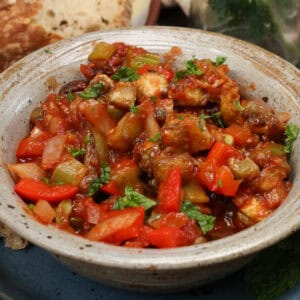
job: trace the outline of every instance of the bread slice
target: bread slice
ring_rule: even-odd
[[[31,52],[41,47],[59,40],[76,36],[92,31],[130,26],[131,14],[131,0],[90,0],[88,2],[77,0],[0,0],[0,35],[0,72],[17,60]]]

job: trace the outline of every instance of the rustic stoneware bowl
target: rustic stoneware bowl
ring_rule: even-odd
[[[281,207],[266,220],[246,230],[226,238],[200,245],[165,250],[149,249],[128,249],[89,241],[38,223],[24,212],[22,201],[13,191],[14,183],[5,167],[6,163],[15,162],[15,152],[18,142],[28,131],[28,121],[30,112],[50,92],[52,87],[58,86],[80,77],[79,64],[85,61],[95,42],[103,40],[109,42],[119,41],[144,47],[148,50],[163,53],[173,46],[180,46],[184,54],[178,61],[178,65],[195,55],[201,58],[207,57],[214,60],[217,55],[227,56],[231,71],[231,76],[238,79],[244,89],[254,82],[257,86],[255,91],[248,89],[248,97],[267,96],[271,104],[280,111],[289,111],[292,115],[292,121],[300,127],[299,86],[300,71],[280,58],[253,45],[225,36],[191,29],[158,27],[145,28],[91,33],[73,40],[64,41],[48,47],[50,51],[39,50],[14,65],[0,76],[0,136],[1,140],[0,153],[0,220],[34,244],[51,252],[61,261],[79,273],[113,286],[146,291],[173,291],[200,285],[219,278],[242,267],[256,253],[295,232],[300,226],[300,141],[295,142],[295,150],[291,158],[293,187],[288,197]]]

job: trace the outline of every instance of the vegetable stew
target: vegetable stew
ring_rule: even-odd
[[[293,144],[299,133],[299,128],[289,122],[289,113],[275,112],[265,99],[247,99],[240,94],[238,82],[230,78],[226,57],[218,56],[215,60],[192,58],[179,70],[175,64],[176,55],[181,55],[181,49],[174,47],[162,57],[145,49],[121,43],[110,44],[100,41],[88,57],[88,63],[79,66],[83,79],[67,83],[55,94],[51,94],[34,109],[30,117],[31,133],[20,141],[16,151],[17,163],[7,165],[16,182],[15,191],[28,205],[28,213],[41,222],[89,239],[129,247],[143,247],[170,248],[202,243],[236,233],[266,218],[283,202],[291,188],[289,179],[290,167],[288,160]]]

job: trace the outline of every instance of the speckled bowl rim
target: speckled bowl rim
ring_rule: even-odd
[[[108,266],[125,269],[141,269],[154,268],[163,270],[168,269],[197,268],[237,259],[254,253],[286,237],[300,228],[300,195],[298,191],[295,198],[286,205],[284,205],[267,219],[241,232],[231,236],[204,244],[174,249],[136,249],[119,247],[87,240],[64,232],[55,228],[40,224],[20,211],[20,220],[16,221],[11,213],[12,209],[4,205],[0,206],[0,220],[20,235],[34,244],[43,248],[57,255],[98,265]],[[255,59],[256,63],[269,61],[273,66],[273,71],[283,74],[284,69],[285,78],[300,78],[300,72],[292,65],[275,55],[259,47],[240,40],[219,34],[189,28],[148,26],[139,28],[107,31],[91,33],[74,39],[62,41],[47,47],[53,54],[52,58],[48,56],[43,49],[35,52],[18,62],[1,74],[0,79],[0,112],[2,101],[9,90],[17,87],[20,73],[25,74],[35,67],[39,62],[52,60],[64,55],[71,49],[75,48],[82,44],[89,44],[94,40],[106,39],[110,37],[124,34],[133,35],[137,33],[144,34],[156,34],[160,39],[160,33],[175,35],[178,31],[191,37],[196,36],[207,42],[217,40],[221,43],[229,43],[235,51],[240,51],[245,59],[254,61],[251,53],[255,53]],[[14,199],[12,204],[18,205],[19,199],[12,194],[12,182],[3,165],[0,169],[1,186],[0,195],[0,204],[3,199],[9,197]],[[299,86],[282,78],[282,81],[294,96],[293,101],[299,113]]]

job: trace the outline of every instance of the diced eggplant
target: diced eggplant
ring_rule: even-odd
[[[167,92],[168,83],[166,79],[163,75],[155,73],[148,73],[141,75],[139,79],[136,82],[138,99],[141,99],[145,97],[157,96],[161,96],[162,94],[166,94]]]
[[[135,103],[136,99],[136,87],[134,83],[130,82],[125,82],[119,81],[121,82],[116,83],[113,89],[109,91],[108,98],[109,103],[119,108],[124,109],[128,109]]]

